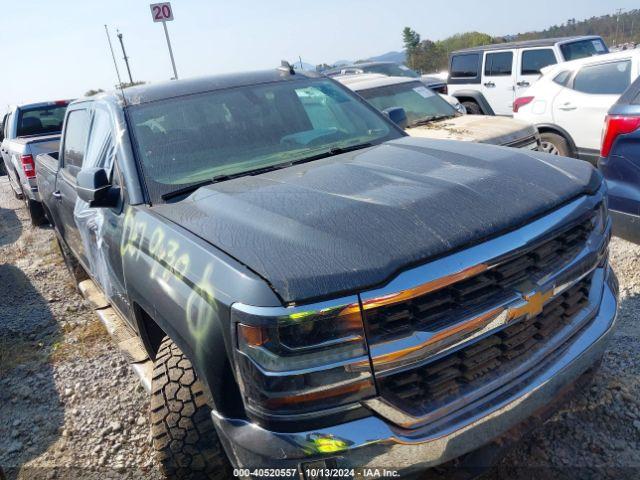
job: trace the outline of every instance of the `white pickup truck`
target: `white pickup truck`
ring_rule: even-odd
[[[44,213],[38,193],[34,158],[41,153],[50,153],[58,150],[64,117],[69,100],[38,103],[11,107],[4,117],[3,123],[2,140],[0,151],[5,169],[16,197],[24,199],[29,212],[32,224],[39,225],[44,221]]]

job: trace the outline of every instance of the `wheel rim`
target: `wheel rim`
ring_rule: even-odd
[[[546,141],[542,141],[540,145],[540,151],[550,154],[555,155],[560,155],[560,153],[558,149],[553,143]]]

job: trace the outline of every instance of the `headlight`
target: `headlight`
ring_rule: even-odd
[[[595,230],[599,233],[603,233],[606,227],[608,218],[608,211],[607,207],[606,196],[605,198],[596,209],[596,212],[592,219],[592,223]]]
[[[306,413],[343,406],[374,395],[375,390],[369,362],[362,318],[357,296],[338,301],[303,307],[282,308],[276,307],[254,307],[235,303],[232,308],[232,323],[236,340],[236,354],[237,374],[247,410],[261,416],[286,415]]]

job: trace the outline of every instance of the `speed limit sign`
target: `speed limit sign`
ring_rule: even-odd
[[[174,21],[173,13],[170,2],[165,2],[163,3],[150,4],[150,8],[152,13],[153,21],[156,22]]]

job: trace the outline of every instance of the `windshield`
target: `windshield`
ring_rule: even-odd
[[[302,160],[335,150],[366,143],[377,144],[403,135],[381,116],[363,102],[328,79],[306,79],[241,87],[179,97],[128,108],[129,118],[136,142],[137,151],[148,189],[153,201],[168,193],[220,176],[233,176],[255,170]]]
[[[418,78],[421,76],[416,72],[405,65],[395,64],[382,64],[378,65],[374,65],[368,66],[362,68],[363,71],[369,73],[375,73],[382,74],[388,76],[398,76],[414,78]]]
[[[591,39],[587,40],[583,40],[564,44],[560,46],[563,56],[566,61],[574,60],[588,57],[596,55],[605,54],[609,52],[602,39]]]
[[[65,114],[67,107],[67,102],[60,103],[40,107],[20,109],[19,114],[17,128],[17,136],[20,137],[51,134],[57,134],[61,132]]]
[[[420,123],[439,118],[451,117],[456,115],[455,109],[437,94],[433,92],[420,82],[408,82],[359,91],[358,93],[381,111],[392,107],[401,107],[405,110],[409,127]]]

